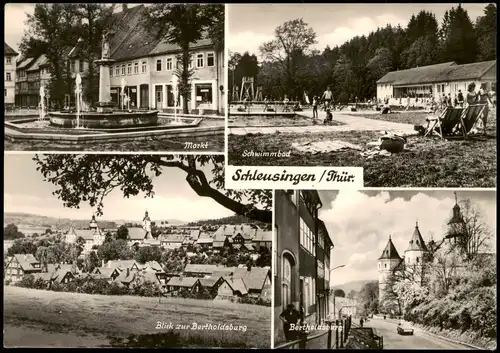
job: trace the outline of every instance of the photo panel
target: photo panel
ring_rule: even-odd
[[[363,187],[470,187],[491,188],[496,186],[496,5],[484,3],[351,4],[228,4],[227,46],[228,50],[228,165],[242,167],[342,167],[363,167]]]
[[[207,155],[5,154],[4,213],[4,346],[9,347],[27,347],[218,348],[271,348],[272,254],[272,192],[264,190],[227,190],[223,187],[224,155]]]
[[[101,4],[81,3],[68,5],[47,3],[31,4],[7,4],[5,11],[6,34],[4,51],[5,65],[5,149],[17,151],[83,151],[132,152],[151,151],[184,153],[189,152],[225,152],[225,89],[226,73],[224,40],[225,32],[225,4]]]
[[[274,190],[274,250],[273,269],[274,291],[274,348],[329,349],[496,349],[496,198],[495,191],[448,190],[366,190],[360,191]]]

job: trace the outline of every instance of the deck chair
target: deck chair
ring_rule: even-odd
[[[482,114],[487,104],[478,104],[476,105],[470,105],[466,108],[464,110],[460,117],[460,130],[464,138],[468,137],[471,131],[476,124],[478,120],[482,117]]]
[[[435,132],[443,139],[447,136],[452,135],[454,131],[457,126],[461,121],[460,119],[464,111],[464,108],[456,108],[448,107],[438,116],[434,118],[428,118],[428,124],[424,136],[427,136],[433,132]]]

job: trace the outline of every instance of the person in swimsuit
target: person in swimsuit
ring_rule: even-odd
[[[318,97],[314,95],[312,104],[313,108],[313,119],[317,119],[319,118],[318,111]]]
[[[487,121],[489,113],[489,108],[492,103],[489,95],[488,88],[488,84],[485,82],[483,82],[480,87],[478,98],[479,104],[485,104],[485,107],[482,114],[482,118],[483,124],[484,133],[486,136],[486,129]]]
[[[331,90],[331,86],[328,86],[326,90],[323,94],[321,98],[325,105],[324,106],[325,111],[331,107],[331,105],[333,98],[333,93]]]
[[[475,91],[475,83],[470,83],[468,86],[467,94],[466,97],[466,101],[467,105],[473,105],[477,103],[477,98],[478,96],[476,92]]]

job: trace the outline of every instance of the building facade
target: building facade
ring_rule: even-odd
[[[8,44],[4,42],[4,107],[14,106],[15,102],[15,93],[16,71],[16,58],[18,54],[16,51],[11,48]]]
[[[424,101],[432,96],[436,99],[444,94],[446,95],[450,94],[453,99],[460,89],[464,95],[470,83],[476,83],[476,92],[482,82],[487,82],[492,90],[496,92],[496,60],[468,64],[458,65],[454,62],[450,62],[433,65],[424,66],[410,69],[389,72],[377,81],[377,99],[382,100],[389,98],[390,104],[400,104],[407,105],[405,98],[410,97],[410,104],[418,103],[417,100],[423,103]]]
[[[304,321],[310,324],[321,323],[329,314],[327,291],[329,284],[330,250],[333,245],[323,222],[318,219],[318,210],[322,205],[317,191],[311,190],[304,191],[288,190],[276,190],[275,195],[275,239],[275,249],[273,269],[275,301],[274,305],[275,317],[274,321],[275,329],[274,341],[279,342],[284,341],[284,333],[279,316],[285,309],[288,304],[292,304],[303,313]]]

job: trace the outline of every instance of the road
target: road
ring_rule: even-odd
[[[376,331],[377,335],[383,336],[383,341],[384,349],[437,349],[448,350],[446,349],[455,350],[472,350],[469,347],[462,345],[449,342],[430,335],[419,330],[415,330],[414,335],[408,336],[402,336],[397,333],[397,323],[395,322],[372,318],[363,326],[368,327],[373,327]]]

